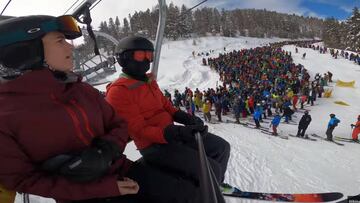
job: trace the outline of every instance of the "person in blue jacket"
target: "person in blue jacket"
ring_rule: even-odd
[[[281,120],[281,116],[280,115],[278,112],[276,112],[274,117],[271,122],[270,127],[272,127],[273,132],[271,133],[275,136],[277,136],[278,135],[277,130],[277,128]]]
[[[332,133],[334,129],[338,124],[339,122],[340,124],[340,120],[337,118],[336,118],[335,114],[331,113],[330,116],[330,120],[328,124],[326,133],[327,137],[327,140],[332,141],[332,137],[333,137]]]
[[[257,104],[257,109],[256,107],[255,111],[253,115],[253,118],[255,122],[256,126],[256,128],[260,128],[261,127],[260,125],[260,121],[262,112],[260,108],[259,109],[260,104]]]

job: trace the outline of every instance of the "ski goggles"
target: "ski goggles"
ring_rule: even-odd
[[[146,59],[151,62],[153,61],[153,51],[145,50],[136,50],[134,51],[133,52],[133,59],[136,61],[141,62],[145,60]]]
[[[64,34],[67,39],[74,39],[79,37],[82,36],[82,33],[80,28],[77,23],[76,19],[75,19],[70,15],[63,15],[65,16],[60,16],[56,18],[55,26],[53,28],[58,31]],[[56,25],[57,23],[57,27]]]
[[[0,47],[15,43],[41,38],[47,33],[56,31],[60,32],[64,34],[66,39],[74,39],[82,36],[81,30],[77,24],[76,20],[70,15],[66,15],[57,17],[49,16],[42,16],[31,16],[12,18],[0,22]]]

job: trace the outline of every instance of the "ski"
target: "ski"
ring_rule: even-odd
[[[238,122],[240,123],[235,122],[237,121],[229,120],[228,119],[224,121],[227,123],[239,124],[242,125],[247,126],[247,124],[246,123]]]
[[[342,195],[344,194],[336,192],[320,193],[297,194],[288,193],[290,194],[278,193],[268,193],[254,192],[242,191],[239,189],[235,187],[233,187],[229,185],[230,186],[222,186],[223,195],[228,196],[239,198],[268,201],[277,202],[324,202],[335,201],[340,199],[344,196]]]
[[[358,140],[356,141],[352,139],[348,138],[345,138],[336,136],[333,138],[339,141],[342,141],[356,143],[360,144],[360,141]]]
[[[310,112],[312,110],[308,109],[303,108],[305,109],[303,109],[299,108],[301,109],[296,109],[298,110],[294,112],[302,112],[309,111]]]
[[[316,134],[311,134],[311,136],[316,137],[329,142],[336,144],[340,146],[344,146],[344,144],[337,142],[333,140],[331,140],[331,141],[323,137]]]
[[[255,129],[260,130],[262,129],[260,128],[256,128],[255,126],[247,125],[242,125],[247,128],[253,129],[257,130]]]
[[[209,124],[220,124],[222,122],[209,121],[211,122],[207,121],[204,123]]]
[[[297,123],[293,122],[283,122],[283,124],[295,125],[299,125]]]
[[[248,122],[244,123],[248,126],[256,126],[256,124]],[[253,128],[255,129],[268,130],[268,128],[261,126],[259,127],[261,128]]]
[[[271,136],[278,137],[284,139],[288,139],[288,136],[278,135],[280,134],[276,135],[273,135],[272,132],[266,130],[262,130],[260,131],[264,134],[271,135]]]
[[[289,136],[294,137],[301,139],[313,141],[318,141],[316,139],[308,137],[307,138],[303,137],[299,137],[295,135],[291,134],[288,134]]]

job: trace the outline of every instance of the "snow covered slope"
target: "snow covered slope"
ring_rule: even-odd
[[[222,123],[210,125],[210,131],[224,138],[231,143],[232,149],[225,181],[244,190],[255,191],[290,193],[324,192],[337,191],[342,192],[346,195],[355,195],[360,193],[360,175],[359,171],[360,161],[358,157],[360,153],[360,145],[353,143],[345,143],[345,146],[340,146],[321,140],[314,142],[290,137],[289,141],[265,135],[257,131],[233,124]],[[341,121],[333,134],[349,138],[351,132],[350,125],[356,118],[360,111],[358,104],[360,97],[359,83],[360,67],[345,59],[334,59],[328,54],[320,54],[315,50],[299,48],[299,53],[295,54],[295,46],[285,46],[284,49],[292,52],[295,62],[303,64],[313,76],[316,72],[323,73],[330,71],[334,74],[333,80],[341,79],[345,81],[356,80],[356,89],[335,87],[335,83],[329,84],[334,86],[333,98],[327,99],[318,99],[315,106],[309,108],[313,120],[308,129],[308,133],[315,133],[324,137],[330,113],[335,113]],[[212,49],[216,52],[212,56],[222,53],[225,46],[228,51],[235,49],[249,48],[262,45],[279,39],[266,39],[268,40],[245,38],[236,39],[232,38],[214,37],[212,38],[201,38],[197,40],[197,46],[193,46],[192,40],[172,42],[164,45],[159,70],[159,83],[162,89],[172,90],[177,89],[183,91],[185,87],[204,89],[208,87],[215,87],[218,78],[218,74],[201,65],[201,56],[193,58],[191,54],[193,50],[197,53]],[[281,134],[296,133],[298,126],[282,124],[279,127]],[[342,106],[332,103],[337,100],[342,100],[351,106]],[[301,58],[303,52],[307,53],[306,60]],[[229,202],[245,202],[234,199],[229,199]],[[301,119],[301,114],[296,112],[297,120]],[[128,150],[129,155],[133,156],[132,150]]]
[[[268,136],[256,130],[229,123],[222,123],[218,124],[210,124],[209,130],[225,139],[231,143],[231,155],[226,175],[225,182],[237,186],[243,190],[286,193],[304,193],[337,191],[342,192],[346,195],[355,195],[360,193],[360,144],[350,143],[344,143],[346,146],[339,146],[326,141],[318,140],[314,142],[291,137],[287,140]],[[220,53],[224,53],[224,46],[228,51],[254,47],[281,40],[277,39],[208,37],[196,39],[196,47],[191,40],[168,42],[163,45],[160,64],[158,81],[162,89],[168,89],[172,94],[174,89],[183,91],[185,87],[204,89],[210,87],[215,87],[219,77],[217,73],[210,71],[209,67],[200,65],[202,57],[193,57],[192,52],[207,52],[211,49],[216,51],[209,56],[215,57]],[[308,49],[299,48],[299,53],[295,54],[295,46],[284,46],[285,50],[291,51],[295,62],[303,64],[313,76],[316,72],[323,73],[329,70],[334,74],[333,80],[341,79],[345,81],[356,80],[356,88],[345,88],[335,87],[335,83],[330,84],[334,87],[333,97],[328,99],[321,98],[316,101],[316,105],[308,108],[313,119],[306,133],[315,133],[324,137],[330,113],[335,113],[341,122],[333,134],[349,138],[351,133],[350,124],[354,122],[360,111],[359,105],[360,97],[359,83],[360,67],[344,59],[332,59],[329,54],[320,54],[316,51]],[[297,129],[295,125],[280,124],[279,129],[280,134],[296,133]],[[131,142],[125,152],[129,158],[135,160],[140,156]],[[257,202],[240,200],[228,197],[227,202],[233,203],[242,202]],[[34,202],[50,203],[50,200],[33,197]],[[342,100],[351,106],[340,106],[333,102],[337,100]],[[117,67],[119,71],[107,79],[115,79],[119,74],[121,67]],[[301,113],[296,113],[294,120],[298,121],[301,117]],[[301,54],[306,52],[306,59],[301,59]],[[105,85],[96,87],[104,91]]]

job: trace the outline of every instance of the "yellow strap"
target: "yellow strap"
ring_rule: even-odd
[[[5,189],[1,184],[0,186],[0,202],[3,203],[14,203],[15,199],[16,193],[17,192]]]

